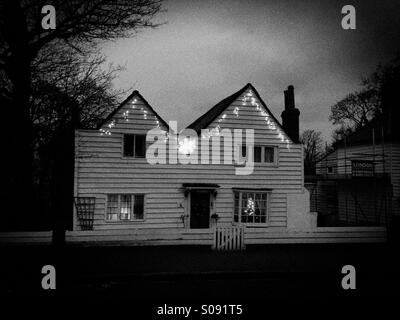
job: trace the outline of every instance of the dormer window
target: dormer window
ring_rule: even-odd
[[[123,156],[126,157],[139,158],[143,158],[145,157],[146,149],[146,136],[144,135],[130,134],[125,134],[123,138]]]

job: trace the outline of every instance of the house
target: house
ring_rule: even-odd
[[[299,132],[299,111],[295,106],[293,85],[284,92],[285,108],[282,114],[282,126],[274,116],[251,84],[247,85],[218,103],[181,132],[177,132],[175,124],[165,122],[139,92],[135,91],[94,130],[80,129],[76,131],[75,180],[74,195],[75,199],[73,231],[67,232],[67,242],[102,242],[139,244],[207,244],[234,246],[244,241],[248,244],[326,241],[331,236],[352,238],[348,230],[341,230],[328,236],[316,230],[316,214],[309,210],[309,194],[304,185],[302,145],[298,142]]]
[[[395,90],[387,90],[383,102],[383,113],[347,137],[343,138],[336,146],[333,151],[324,156],[316,165],[316,176],[310,188],[312,208],[319,213],[319,225],[391,225],[393,218],[398,220],[400,200],[400,131],[395,122],[399,115],[395,94]]]

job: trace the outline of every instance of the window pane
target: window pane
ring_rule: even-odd
[[[265,147],[264,160],[264,162],[269,163],[273,163],[274,161],[274,147]]]
[[[238,222],[239,220],[239,192],[235,192],[234,195],[234,222]]]
[[[267,199],[267,195],[268,194],[264,193],[262,195],[262,200],[266,200]]]
[[[120,219],[123,220],[130,220],[131,218],[132,203],[132,199],[131,195],[121,195],[120,208]]]
[[[118,196],[119,195],[111,194],[107,196],[107,215],[106,219],[108,220],[112,220],[113,221],[118,220]]]
[[[251,223],[267,223],[267,201],[268,193],[264,192],[248,192],[245,191],[241,192],[234,192],[234,222]]]
[[[134,198],[134,218],[137,219],[143,219],[144,213],[144,195],[135,195]]]
[[[146,142],[145,135],[136,135],[135,138],[135,157],[142,158],[146,157],[145,156],[145,150]]]
[[[125,134],[124,136],[123,151],[123,155],[126,157],[133,157],[134,155],[134,135],[129,134]]]
[[[257,163],[261,162],[261,147],[259,146],[255,146],[254,149],[254,162],[259,162]]]

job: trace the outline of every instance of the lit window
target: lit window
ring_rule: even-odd
[[[117,221],[118,219],[118,212],[119,202],[118,195],[113,194],[109,194],[111,195],[108,195],[107,204],[107,220],[113,221]]]
[[[144,217],[144,194],[134,194],[136,195],[128,194],[109,194],[107,197],[107,209],[106,220],[111,221],[121,221],[142,220]]]
[[[124,135],[123,152],[124,157],[144,158],[145,157],[146,147],[146,135],[126,134]]]
[[[238,191],[234,191],[234,222],[247,223],[254,224],[263,223],[267,223],[268,219],[268,192]]]
[[[132,205],[131,200],[131,195],[120,195],[120,220],[130,220],[131,218]]]

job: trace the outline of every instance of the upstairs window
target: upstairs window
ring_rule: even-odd
[[[111,221],[124,221],[143,220],[144,216],[144,194],[108,194],[107,197],[107,205],[106,220]]]
[[[275,147],[271,147],[267,146],[265,147],[264,148],[264,162],[267,163],[275,163],[275,155],[276,157],[275,150],[276,149]]]
[[[277,163],[277,147],[271,146],[265,146],[255,145],[254,148],[254,152],[253,161],[256,163],[270,163],[272,164]],[[242,157],[246,158],[248,152],[247,148],[244,144],[242,147]]]
[[[262,147],[260,146],[254,146],[254,162],[259,163],[263,162],[262,161]]]
[[[146,147],[146,136],[144,135],[130,134],[125,134],[123,140],[123,157],[143,158],[145,157]]]

